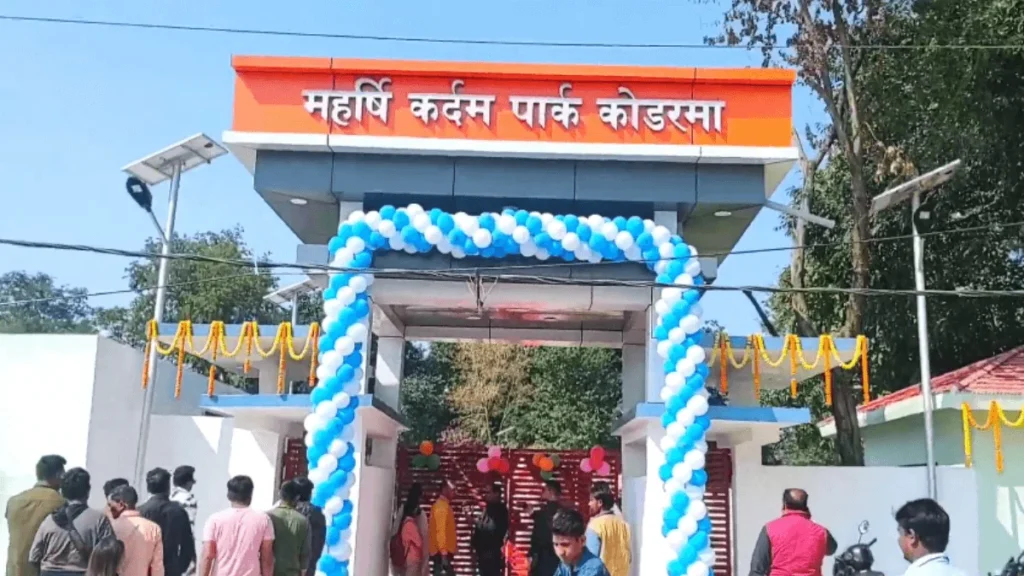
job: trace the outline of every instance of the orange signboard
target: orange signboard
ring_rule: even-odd
[[[712,69],[600,66],[455,63],[235,56],[232,61],[236,76],[233,130],[243,132],[571,143],[709,145],[785,147],[791,146],[791,93],[795,75],[792,71],[764,69]]]

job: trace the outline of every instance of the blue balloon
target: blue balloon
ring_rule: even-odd
[[[383,221],[384,220],[391,220],[394,218],[396,211],[395,207],[391,205],[385,205],[380,208],[379,213]]]
[[[659,341],[664,340],[668,338],[668,329],[663,325],[659,325],[654,329],[653,334],[654,338]]]
[[[702,469],[694,470],[691,479],[689,483],[695,486],[705,486],[708,480],[708,476],[706,470]]]
[[[410,224],[410,218],[407,212],[403,209],[395,212],[393,220],[395,225],[396,229],[401,230]]]
[[[662,464],[659,468],[659,477],[663,482],[667,482],[668,480],[672,478],[672,467],[667,464]]]
[[[666,403],[666,410],[668,413],[673,415],[673,419],[678,412],[685,406],[686,400],[683,394],[674,394]]]
[[[376,231],[372,231],[368,244],[371,250],[377,250],[383,248],[387,243],[387,239],[383,235]]]
[[[541,232],[534,237],[534,242],[538,247],[542,247],[546,248],[550,244],[554,242],[550,235],[545,232]]]
[[[701,551],[708,547],[709,541],[708,533],[699,529],[694,535],[692,535],[688,542],[688,547],[692,547],[693,550],[697,551]]]
[[[679,244],[674,247],[673,254],[675,258],[682,262],[689,259],[691,254],[689,248],[686,244]]]
[[[324,447],[317,445],[313,445],[315,446],[308,447],[306,453],[307,460],[312,463],[316,463],[321,457],[327,453]]]
[[[524,210],[519,210],[515,212],[514,217],[517,225],[525,226],[530,216],[528,212]]]
[[[661,285],[668,285],[673,283],[674,277],[669,275],[668,273],[661,273],[656,278],[656,282]]]
[[[677,559],[687,567],[697,560],[698,552],[691,544],[692,540],[687,542],[679,552]],[[703,548],[699,549],[703,551]]]
[[[340,541],[341,535],[341,530],[333,526],[332,526],[327,529],[325,537],[325,541],[328,546],[332,546],[336,544]]]
[[[626,229],[635,240],[644,232],[644,227],[643,220],[636,216],[628,218],[626,225]]]
[[[689,444],[693,444],[699,440],[703,435],[704,431],[700,426],[695,423],[688,426],[686,428],[683,435],[683,439]]]
[[[684,272],[684,265],[681,261],[675,260],[671,260],[667,265],[665,273],[673,279],[673,281],[678,277]]]
[[[583,222],[580,222],[577,227],[576,232],[581,242],[588,242],[592,234],[592,231],[589,225]]]
[[[674,493],[671,497],[671,507],[683,513],[684,513],[690,503],[690,499],[685,491],[681,491]]]
[[[486,213],[480,215],[478,219],[480,228],[490,231],[494,229],[496,225],[496,222],[492,214]]]
[[[340,513],[347,514],[351,515],[354,510],[354,506],[351,500],[344,500]],[[349,444],[350,449],[352,444]]]
[[[343,424],[341,425],[346,426],[354,421],[355,417],[355,410],[351,406],[342,410],[338,410],[336,418]]]
[[[627,224],[627,219],[621,216],[617,216],[612,219],[612,223],[617,227],[618,231],[622,231],[626,230]]]
[[[691,289],[684,292],[683,299],[692,305],[698,302],[700,298],[700,292],[693,289]]]
[[[653,235],[649,232],[644,232],[638,234],[636,242],[639,248],[645,252],[645,259],[646,257],[646,252],[652,250],[654,246],[654,242]],[[655,255],[656,258],[658,255]]]
[[[439,223],[442,214],[445,212],[438,208],[433,208],[428,213],[430,220],[431,224],[436,225]]]
[[[679,300],[673,304],[671,308],[673,312],[681,317],[686,316],[689,312],[691,307],[690,303],[689,303],[684,300]]]
[[[676,528],[674,526],[670,526],[662,522],[662,526],[661,530],[663,537],[667,537],[670,532]]]
[[[318,350],[323,351],[333,350],[336,338],[328,333],[324,333],[318,340]]]
[[[328,285],[336,289],[340,289],[348,285],[353,277],[353,275],[348,273],[340,273],[331,277]]]
[[[442,213],[438,218],[437,225],[443,233],[448,234],[455,229],[455,224],[454,217],[447,213]]]
[[[706,516],[697,522],[698,530],[703,532],[710,533],[712,529],[712,522],[710,516]]]
[[[318,562],[318,566],[319,570],[327,574],[333,574],[340,568],[338,560],[328,554],[323,554]]]
[[[416,236],[419,234],[417,230],[410,225],[407,225],[400,229],[400,236],[402,240],[406,243],[412,243],[416,240]]]
[[[706,363],[700,363],[696,368],[696,373],[702,377],[706,379],[709,374],[709,369]]]
[[[343,384],[349,382],[354,376],[354,367],[347,365],[342,365],[339,369],[337,373],[337,377]]]
[[[565,250],[561,255],[562,259],[566,261],[567,262],[571,262],[575,260],[575,256],[574,252],[567,250]]]
[[[345,246],[345,241],[339,237],[335,236],[329,241],[328,245],[329,253],[333,257],[336,252]]]
[[[346,328],[356,321],[367,316],[370,310],[369,303],[365,300],[356,298],[358,299],[351,305],[350,310],[352,311],[353,317]]]
[[[603,251],[608,242],[603,235],[597,234],[593,234],[589,240],[588,243],[592,250],[599,252]]]
[[[672,345],[669,351],[669,359],[677,362],[682,359],[686,357],[686,349],[679,345]]]
[[[665,509],[663,515],[663,520],[665,524],[669,526],[676,527],[682,517],[682,513],[674,508],[670,507]]]
[[[676,364],[678,363],[668,359],[663,362],[663,373],[666,375],[676,371]]]
[[[339,529],[344,530],[348,529],[352,523],[352,514],[339,514],[334,517],[334,520],[331,526],[337,526]]]
[[[694,425],[702,429],[702,433],[706,432],[710,428],[711,422],[710,417],[706,414],[696,417],[695,420]]]
[[[322,295],[322,298],[324,301],[336,298],[337,294],[337,290],[329,287],[325,289]]]
[[[567,232],[575,232],[580,222],[578,217],[574,215],[565,215],[564,220]]]
[[[650,263],[656,263],[660,260],[660,255],[657,249],[651,248],[650,247],[646,249],[642,249],[642,257],[645,262]]]
[[[353,227],[351,223],[345,222],[340,225],[338,231],[337,236],[342,242],[346,242],[353,234]]]
[[[328,446],[333,439],[334,435],[329,430],[325,428],[318,431],[313,434],[313,441],[314,445],[318,445],[324,447]]]
[[[536,235],[540,233],[543,229],[543,224],[541,218],[537,216],[529,216],[526,221],[525,225],[531,235]]]
[[[667,566],[668,576],[685,576],[689,564],[684,564],[681,560],[677,558],[670,561]]]
[[[665,452],[665,458],[666,464],[673,466],[683,461],[685,455],[682,451],[676,448],[671,448]],[[681,494],[685,496],[685,492]],[[683,508],[685,509],[685,505]]]
[[[373,231],[369,225],[364,221],[357,221],[353,226],[353,234],[358,237],[364,240],[369,239]]]
[[[666,427],[675,421],[675,414],[667,410],[663,414],[661,418],[662,426]]]
[[[318,386],[311,392],[310,397],[311,403],[315,406],[322,402],[330,400],[333,396],[330,392],[323,387],[322,386]]]

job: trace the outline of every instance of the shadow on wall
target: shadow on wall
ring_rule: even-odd
[[[231,452],[234,427],[232,418],[200,416],[173,416],[153,415],[146,462],[147,470],[157,467],[162,467],[170,471],[181,465],[192,465],[196,470],[195,475],[197,482],[193,490],[198,502],[195,535],[197,546],[201,545],[202,531],[208,516],[227,507],[226,484],[229,478],[228,468]],[[140,492],[146,491],[143,485]]]

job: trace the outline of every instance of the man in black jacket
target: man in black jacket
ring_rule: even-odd
[[[476,554],[478,569],[480,576],[502,576],[505,562],[502,550],[509,527],[509,516],[507,508],[502,499],[502,490],[500,484],[493,484],[485,496],[487,505],[475,524],[471,540],[471,546]]]
[[[181,576],[196,559],[195,542],[188,513],[179,503],[170,500],[171,484],[171,473],[164,468],[155,468],[146,474],[147,491],[152,495],[138,510],[141,516],[159,525],[162,533],[165,576]]]
[[[300,489],[299,501],[295,509],[305,516],[310,525],[311,550],[306,576],[313,576],[316,572],[316,566],[324,548],[326,533],[326,523],[325,516],[319,508],[311,504],[311,498],[313,490],[313,484],[307,477],[298,477],[293,480]]]
[[[533,529],[531,534],[529,554],[530,564],[530,576],[551,576],[560,565],[560,561],[555,553],[552,541],[551,522],[556,512],[560,510],[561,489],[560,482],[553,480],[547,480],[541,497],[546,501],[543,507],[533,513]]]

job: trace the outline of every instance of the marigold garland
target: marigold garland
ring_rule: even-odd
[[[192,321],[178,322],[174,338],[169,346],[161,346],[158,324],[152,319],[147,325],[147,337],[142,374],[142,386],[144,390],[148,385],[149,352],[154,349],[162,356],[168,356],[177,352],[178,363],[175,386],[175,398],[180,397],[184,366],[184,357],[186,353],[200,357],[209,352],[214,364],[219,356],[233,358],[244,351],[243,372],[247,374],[251,367],[251,356],[254,349],[261,358],[268,358],[276,352],[279,356],[277,390],[279,394],[285,393],[286,362],[289,357],[294,361],[310,360],[309,383],[311,387],[315,385],[315,374],[318,363],[318,339],[321,331],[318,323],[312,323],[301,351],[296,351],[292,325],[288,322],[280,324],[271,347],[266,351],[260,345],[259,324],[254,321],[243,323],[238,342],[232,350],[227,349],[225,324],[221,321],[211,322],[209,334],[202,348],[196,349]],[[212,364],[208,379],[208,395],[214,395],[217,366]]]
[[[1024,409],[1019,412],[1017,420],[1011,422],[997,401],[993,400],[989,406],[987,417],[984,425],[979,425],[973,417],[973,413],[968,403],[964,402],[961,407],[965,458],[965,466],[970,468],[973,464],[972,428],[981,431],[992,429],[997,473],[1001,474],[1004,469],[1004,459],[1002,447],[1002,425],[1014,428],[1024,428]]]

